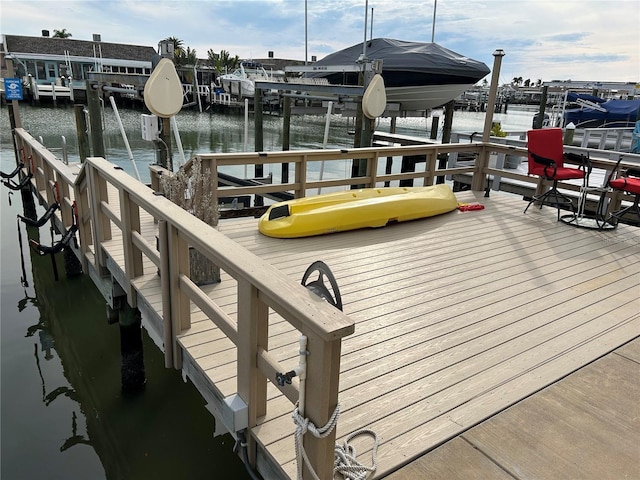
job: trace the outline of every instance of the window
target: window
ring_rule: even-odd
[[[44,62],[38,61],[40,62],[36,62],[36,79],[41,80],[46,80],[47,76],[46,75],[45,65]]]

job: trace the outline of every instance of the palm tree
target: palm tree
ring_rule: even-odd
[[[175,62],[176,66],[196,66],[197,62],[196,50],[189,47],[187,47],[186,50],[180,49],[176,55],[174,50]]]
[[[61,30],[54,29],[53,39],[54,38],[67,38],[72,37],[72,34],[69,32],[67,32],[66,28],[64,28]]]
[[[208,57],[207,62],[209,66],[215,69],[218,59],[218,54],[217,54],[212,50],[214,49],[209,49],[207,53]]]

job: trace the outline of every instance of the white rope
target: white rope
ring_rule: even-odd
[[[379,443],[376,433],[369,429],[362,429],[353,433],[346,437],[342,446],[336,444],[335,452],[334,473],[340,473],[344,479],[351,480],[365,480],[368,474],[376,471],[377,467],[377,450]],[[374,443],[372,450],[372,463],[371,467],[367,467],[356,460],[357,453],[355,447],[349,444],[349,441],[360,435],[369,435],[373,437]]]
[[[302,480],[303,462],[299,461],[301,457],[315,480],[320,480],[310,463],[303,445],[303,438],[305,433],[309,432],[317,438],[324,438],[329,435],[337,423],[340,412],[339,403],[332,415],[324,427],[318,428],[307,418],[301,417],[298,410],[298,405],[294,410],[292,416],[295,424],[297,425],[295,433],[295,447],[297,463],[297,476],[298,480]]]
[[[377,436],[372,430],[363,429],[350,434],[344,441],[343,446],[335,445],[334,475],[339,472],[347,480],[365,480],[368,473],[373,472],[377,469],[377,450],[379,443]],[[294,409],[292,417],[296,425],[295,438],[295,448],[297,464],[297,480],[302,480],[303,466],[306,465],[314,480],[320,480],[317,473],[313,470],[303,445],[304,434],[308,432],[317,438],[326,438],[336,426],[340,411],[339,403],[325,426],[318,428],[307,418],[300,417],[298,406]],[[371,435],[375,441],[372,451],[372,467],[367,467],[359,463],[356,459],[356,449],[348,443],[358,435]]]

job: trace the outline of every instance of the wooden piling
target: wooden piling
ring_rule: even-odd
[[[84,162],[89,155],[90,157],[90,147],[88,131],[85,113],[85,106],[81,104],[74,104],[74,110],[76,125],[76,130],[78,142],[78,146],[80,161]]]
[[[90,81],[86,81],[86,91],[88,107],[90,117],[91,135],[92,155],[98,157],[106,157],[102,130],[102,123],[100,103],[99,94],[98,90],[94,89]]]
[[[254,102],[255,140],[255,152],[262,152],[264,148],[263,141],[263,120],[262,89],[256,87],[254,95]],[[261,178],[264,176],[264,168],[262,164],[255,164],[255,178]],[[264,200],[262,196],[255,195],[254,206],[264,206]]]
[[[290,134],[291,112],[291,97],[285,96],[283,99],[283,151],[286,151],[290,150]],[[289,179],[289,163],[283,163],[281,173],[281,183],[288,183]]]
[[[540,103],[539,112],[537,116],[534,116],[534,122],[533,129],[541,129],[543,125],[544,119],[545,110],[547,98],[548,86],[543,86],[542,91]]]
[[[124,301],[119,313],[120,338],[121,352],[121,385],[124,392],[131,393],[142,390],[146,382],[146,378],[144,364],[141,326],[141,314],[139,310],[132,308]]]
[[[453,116],[455,108],[455,101],[449,101],[445,106],[445,113],[443,126],[443,130],[442,143],[450,143],[452,128]],[[442,153],[438,155],[438,169],[445,169],[447,165],[448,154]],[[444,176],[438,176],[436,179],[436,184],[442,184],[446,181]]]

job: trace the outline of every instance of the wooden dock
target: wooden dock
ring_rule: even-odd
[[[32,183],[41,198],[52,200],[47,188],[54,180],[61,183],[66,205],[80,205],[79,254],[84,267],[109,299],[119,293],[142,312],[144,325],[164,353],[196,386],[220,422],[233,432],[247,430],[252,461],[264,478],[296,478],[296,465],[292,411],[298,396],[298,382],[278,388],[274,373],[292,370],[298,363],[300,334],[309,335],[308,414],[321,427],[340,403],[340,414],[334,434],[326,442],[305,438],[305,446],[322,478],[331,478],[332,444],[363,428],[374,430],[380,442],[375,479],[400,471],[409,463],[484,422],[530,396],[640,336],[640,231],[627,225],[603,232],[576,228],[557,221],[553,208],[530,209],[525,216],[523,198],[494,191],[488,199],[477,191],[457,193],[459,202],[482,202],[484,210],[457,211],[437,217],[375,229],[302,239],[273,239],[258,234],[256,218],[225,220],[216,232],[102,159],[89,158],[82,169],[63,165],[20,130],[21,148],[35,159],[37,173]],[[316,153],[329,158],[364,158],[375,163],[366,170],[376,173],[375,162],[390,155],[425,153],[425,171],[360,180],[374,183],[411,177],[432,182],[436,175],[456,172],[435,172],[435,159],[442,150],[475,149],[479,160],[465,171],[485,175],[492,172],[481,159],[500,146],[477,144],[460,146],[444,145]],[[293,185],[252,187],[258,193],[279,188],[296,192],[339,184],[336,178],[314,183],[305,178],[305,162],[315,159],[313,151],[275,154],[212,155],[213,169],[228,162],[299,162]],[[329,264],[340,286],[345,310],[342,314],[299,285],[305,269],[316,259]],[[197,287],[189,280],[187,248],[190,244],[206,254],[222,268],[222,283]],[[360,461],[371,464],[371,437],[354,439]],[[612,447],[607,457],[613,466],[620,458]],[[251,187],[232,187],[223,191],[244,194]],[[484,186],[483,177],[474,184]],[[59,220],[68,226],[69,217]]]
[[[496,194],[489,200],[467,192],[458,195],[460,201],[481,201],[486,210],[475,212],[458,212],[436,218],[389,227],[309,239],[283,240],[266,238],[258,233],[255,219],[225,223],[220,231],[296,280],[311,262],[322,259],[332,267],[341,288],[346,314],[355,320],[356,332],[343,341],[339,396],[342,407],[337,440],[362,428],[372,428],[380,437],[378,476],[382,476],[467,429],[637,336],[640,332],[640,236],[632,230],[613,239],[605,233],[576,231],[557,221],[548,209],[522,215],[524,204],[520,198]],[[258,431],[258,438],[293,477],[294,458],[290,446],[294,428],[286,407],[273,406],[281,415],[265,418]],[[214,353],[207,349],[207,373],[219,382],[234,370],[233,359],[227,348]],[[282,331],[276,338],[282,362],[296,359],[296,332]],[[233,302],[233,289],[222,282],[212,294],[216,303]],[[199,335],[184,341],[195,358],[201,358],[204,344]],[[358,451],[366,460],[368,449],[365,442]]]

